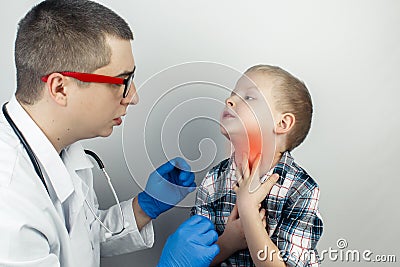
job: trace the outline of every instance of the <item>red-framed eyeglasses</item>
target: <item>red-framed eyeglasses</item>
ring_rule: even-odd
[[[116,77],[96,74],[89,73],[71,72],[57,72],[65,76],[74,78],[80,81],[85,82],[106,83],[111,84],[122,85],[126,86],[124,87],[123,98],[124,98],[128,95],[134,76],[136,68],[136,66],[135,66],[132,72],[125,74],[129,76],[125,79]],[[42,77],[41,80],[46,83],[50,74],[47,75]]]

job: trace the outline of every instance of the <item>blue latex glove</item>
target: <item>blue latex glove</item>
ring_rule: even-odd
[[[195,175],[190,171],[190,167],[184,159],[178,157],[165,163],[150,174],[144,192],[141,192],[138,196],[138,202],[143,211],[150,217],[154,219],[163,212],[170,209],[186,197],[186,195],[195,190],[196,186],[194,181]]]
[[[208,267],[220,250],[217,244],[215,244],[218,238],[218,233],[214,230],[214,226],[210,220],[200,215],[195,215],[180,225],[176,232],[169,237],[163,249],[159,263],[156,267],[185,267],[189,266],[194,267]]]

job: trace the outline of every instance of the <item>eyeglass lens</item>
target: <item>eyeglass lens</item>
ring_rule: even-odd
[[[134,76],[134,71],[133,74],[132,72],[126,80],[125,79],[126,83],[125,81],[125,86],[123,96],[124,99],[129,93],[130,89]]]

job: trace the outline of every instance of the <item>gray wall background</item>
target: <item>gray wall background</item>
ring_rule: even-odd
[[[186,1],[182,0],[162,1],[140,1],[104,0],[103,3],[119,13],[129,22],[135,33],[133,50],[138,67],[136,82],[138,88],[155,74],[170,66],[192,61],[206,61],[220,63],[241,71],[256,63],[267,63],[281,66],[305,81],[310,89],[315,108],[315,116],[310,134],[303,145],[294,151],[295,158],[319,182],[321,189],[320,209],[325,223],[324,233],[319,243],[319,250],[336,249],[338,238],[346,238],[348,245],[347,249],[370,250],[375,254],[395,255],[400,262],[398,245],[400,212],[398,206],[399,181],[398,158],[400,121],[396,105],[400,96],[400,31],[400,2],[396,0],[276,1],[209,1]],[[85,141],[85,145],[95,150],[104,160],[121,199],[127,199],[138,193],[140,188],[131,177],[128,167],[144,180],[153,167],[164,161],[165,155],[155,153],[160,150],[156,133],[161,129],[155,124],[145,126],[146,108],[169,88],[159,86],[141,93],[140,105],[130,108],[124,128],[117,128],[110,138]],[[0,102],[7,101],[15,89],[15,68],[13,62],[13,45],[18,20],[38,1],[20,1],[6,2],[0,10],[1,24],[0,63],[2,87],[0,91]],[[188,124],[180,142],[183,156],[191,160],[208,161],[207,154],[215,155],[212,164],[226,157],[228,149],[225,140],[221,137],[215,123],[200,120],[195,124]],[[156,241],[153,249],[102,260],[102,266],[155,266],[166,239],[188,215],[188,208],[176,208],[161,216],[155,222]],[[113,204],[113,198],[99,172],[96,188],[102,208]],[[397,264],[336,262],[326,259],[324,266],[394,266]],[[217,119],[220,106],[216,104],[206,108],[185,106],[185,114],[208,111]],[[229,92],[218,91],[210,98],[222,101]],[[166,97],[164,106],[179,104],[176,99]],[[197,173],[196,180],[201,181],[204,171]],[[189,99],[192,91],[187,89],[185,97]],[[167,140],[174,140],[178,137],[166,135]],[[128,156],[125,163],[123,148]],[[158,112],[152,114],[157,122]],[[151,151],[149,160],[145,150]],[[193,198],[184,202],[189,206]],[[148,145],[143,147],[143,136]],[[142,135],[145,128],[148,135]]]

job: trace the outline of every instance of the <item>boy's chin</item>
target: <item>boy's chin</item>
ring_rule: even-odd
[[[223,136],[225,136],[229,141],[230,139],[230,137],[228,132],[224,127],[220,127],[220,131]]]
[[[226,137],[229,141],[240,141],[247,142],[248,138],[246,134],[247,133],[232,131],[227,131],[226,129],[222,128],[221,129],[221,134]]]
[[[221,132],[223,136],[229,140],[230,140],[230,138],[229,134]]]

